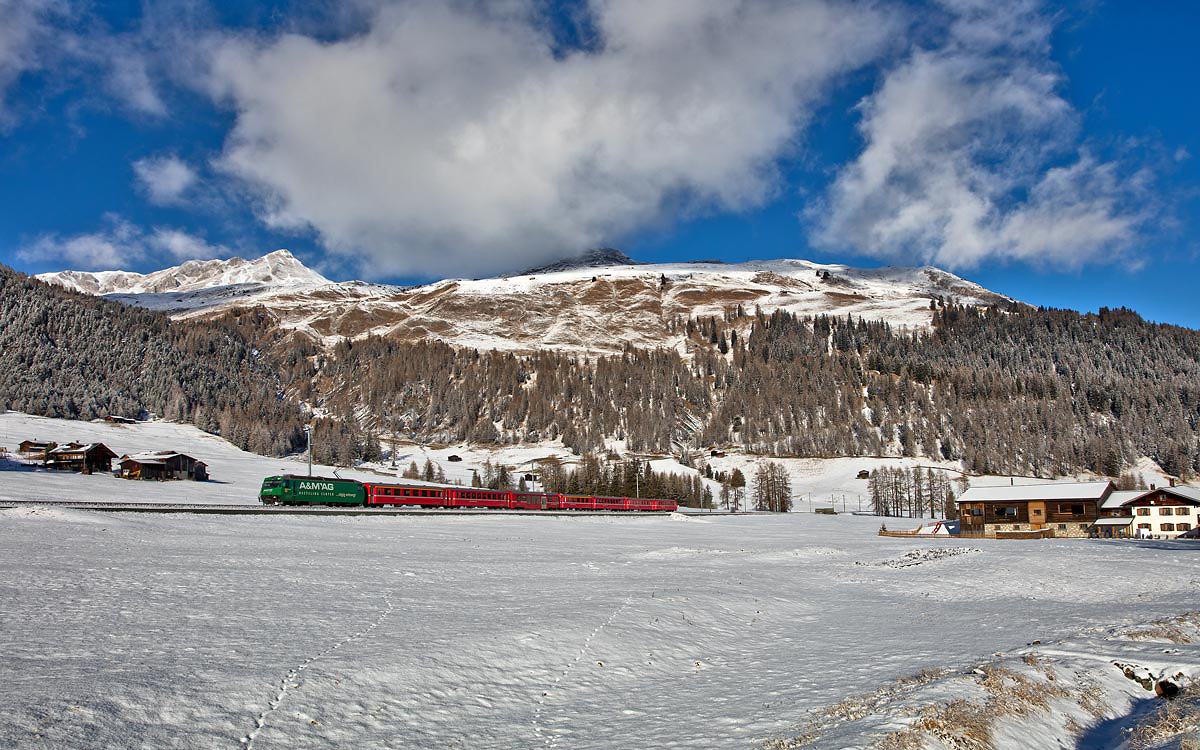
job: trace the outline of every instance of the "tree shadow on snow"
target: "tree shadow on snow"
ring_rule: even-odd
[[[1134,727],[1148,714],[1152,713],[1160,702],[1157,698],[1137,700],[1126,715],[1102,721],[1086,730],[1078,739],[1075,746],[1076,750],[1114,750],[1124,745],[1127,740],[1125,730]]]
[[[1129,544],[1147,549],[1160,550],[1167,550],[1175,552],[1186,551],[1191,551],[1195,552],[1200,551],[1200,541],[1188,539],[1166,540],[1133,539],[1128,541]]]

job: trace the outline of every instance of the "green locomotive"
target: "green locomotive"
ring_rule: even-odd
[[[308,504],[331,505],[365,505],[366,493],[363,485],[358,481],[334,478],[292,475],[283,475],[265,478],[260,489],[260,500],[263,504],[286,505],[303,505]]]

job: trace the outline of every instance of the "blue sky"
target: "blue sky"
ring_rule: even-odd
[[[284,246],[329,277],[407,282],[515,270],[595,246],[617,246],[641,261],[794,257],[867,266],[933,264],[1030,303],[1084,309],[1128,305],[1153,320],[1200,327],[1200,307],[1192,298],[1200,278],[1200,99],[1195,94],[1200,55],[1189,33],[1200,26],[1200,11],[1193,3],[1040,3],[1033,0],[943,0],[931,3],[835,0],[718,0],[671,3],[522,0],[226,4],[0,0],[0,261],[29,273],[68,268],[154,270],[190,258],[256,256]]]

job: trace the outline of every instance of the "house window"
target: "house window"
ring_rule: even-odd
[[[1191,530],[1191,525],[1188,523],[1178,523],[1175,530],[1183,532]]]
[[[1179,507],[1175,509],[1175,515],[1189,515],[1189,508],[1185,507]]]
[[[1150,515],[1150,508],[1146,507],[1138,507],[1137,510],[1137,515],[1146,516]]]
[[[1067,528],[1067,524],[1063,523],[1059,523],[1061,524],[1058,524],[1058,530],[1060,530],[1065,531]]]
[[[1043,515],[1043,510],[1040,508],[1036,508],[1034,509],[1033,510],[1033,515],[1039,516]]]
[[[1174,531],[1175,527],[1173,523],[1160,523],[1160,531]]]
[[[1018,510],[1016,506],[1000,506],[994,509],[995,515],[999,517],[1016,517],[1018,514]]]
[[[1137,524],[1138,529],[1150,530],[1151,529],[1151,525],[1147,523]]]
[[[1083,504],[1067,504],[1063,503],[1057,505],[1058,509],[1057,511],[1059,514],[1082,515],[1084,511]]]
[[[1171,515],[1173,512],[1173,508],[1164,507],[1159,509],[1159,515]]]

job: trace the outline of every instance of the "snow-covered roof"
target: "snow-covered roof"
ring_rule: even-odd
[[[1116,505],[1110,505],[1111,499],[1121,493],[1113,492],[1110,500],[1105,502],[1104,507],[1118,507],[1135,502],[1145,496],[1160,491],[1190,502],[1200,503],[1200,489],[1186,486],[1177,486],[1173,487],[1159,487],[1154,490],[1131,491],[1123,494],[1130,495]]]
[[[1148,490],[1116,490],[1109,495],[1100,506],[1103,509],[1115,509],[1120,507],[1125,503],[1135,499],[1149,492]]]
[[[85,445],[76,443],[62,445],[48,451],[49,454],[56,454],[82,452],[86,453],[91,451],[98,447],[104,446],[102,443],[90,443]]]
[[[1093,525],[1100,526],[1127,526],[1132,522],[1133,518],[1131,515],[1126,517],[1110,517],[1097,519]]]
[[[1094,481],[1092,482],[1072,482],[983,487],[971,487],[958,498],[958,503],[971,502],[1004,502],[1038,500],[1101,500],[1109,490],[1111,483],[1107,481]]]
[[[160,464],[173,457],[185,454],[174,451],[159,451],[157,452],[147,452],[127,455],[120,460],[124,461],[129,460],[144,464]]]
[[[1181,486],[1173,487],[1160,487],[1159,489],[1171,494],[1198,502],[1200,502],[1200,488]]]

